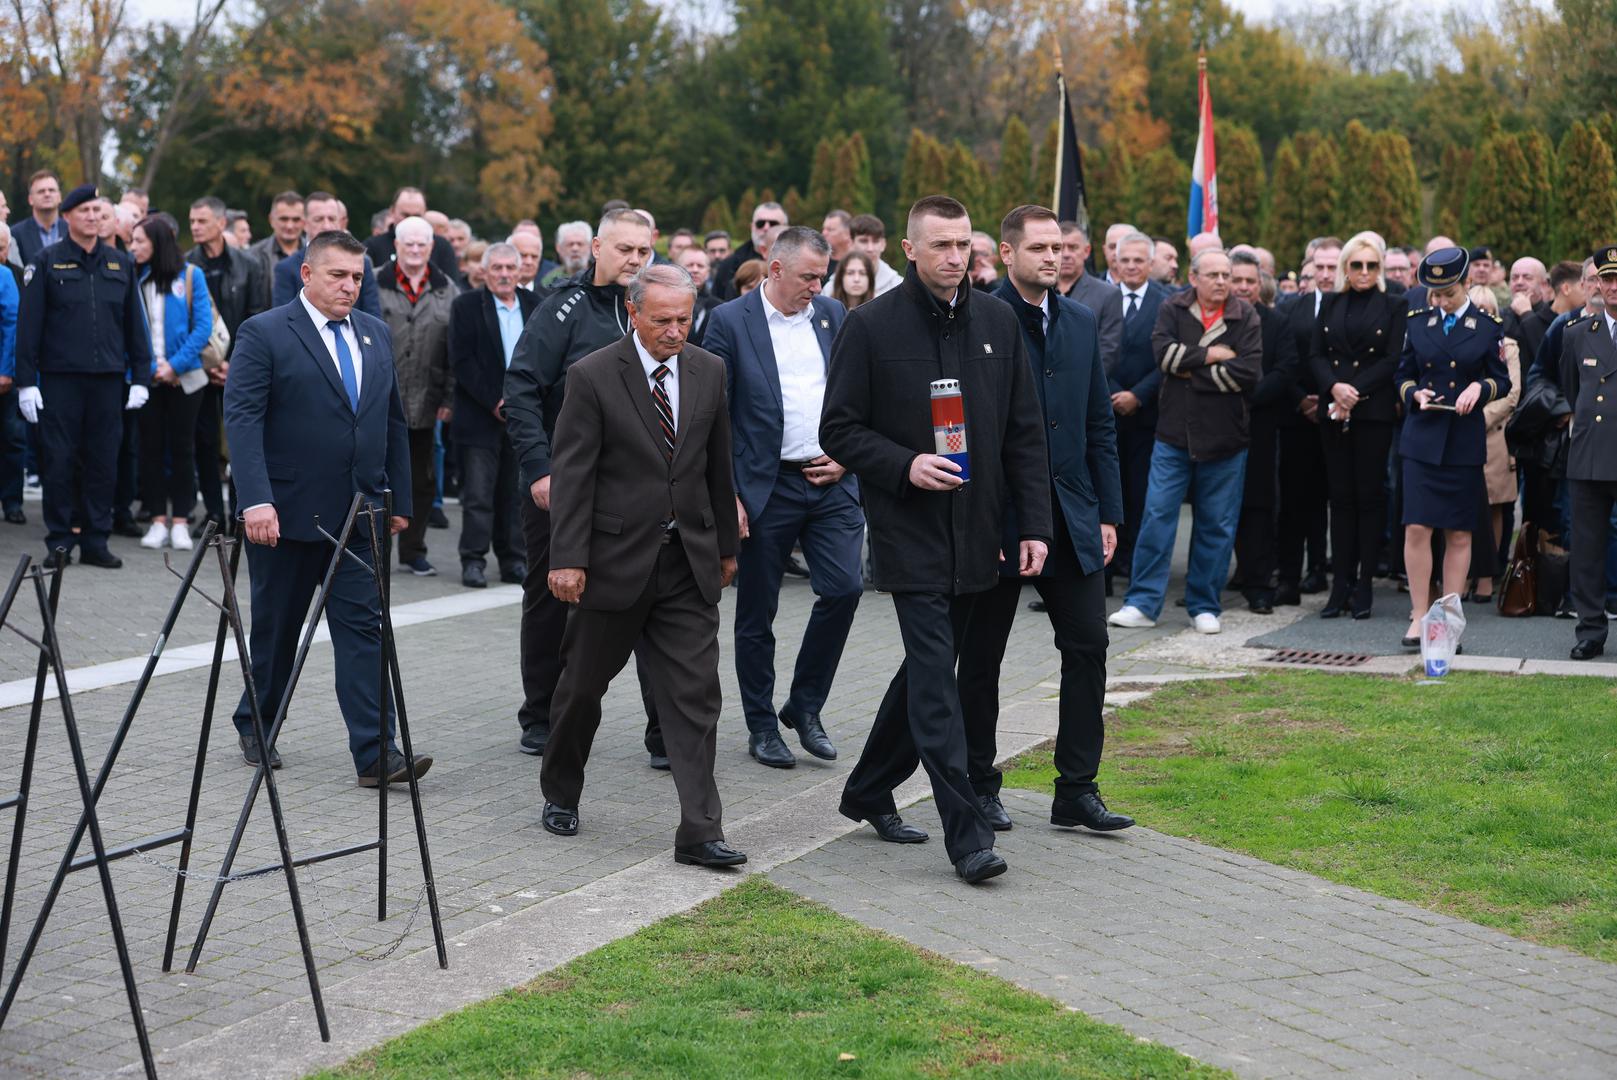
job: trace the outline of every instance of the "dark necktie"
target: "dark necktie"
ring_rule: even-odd
[[[656,384],[652,392],[653,399],[657,411],[663,439],[665,458],[671,461],[675,447],[675,421],[669,398],[664,384],[671,371],[667,365],[660,364],[654,369],[653,374]]]
[[[1134,293],[1129,293],[1127,297],[1127,308],[1125,314],[1126,321],[1131,320],[1137,314],[1138,308],[1138,295]]]
[[[333,334],[335,340],[340,376],[352,409],[357,413],[359,395],[357,377],[351,354],[341,331],[344,323],[328,320],[327,327]]]
[[[1614,346],[1617,346],[1617,320],[1608,320],[1608,327],[1610,331]]]

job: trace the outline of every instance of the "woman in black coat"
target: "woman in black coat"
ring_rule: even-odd
[[[1383,271],[1384,249],[1380,237],[1366,231],[1351,238],[1341,251],[1334,291],[1323,298],[1313,333],[1309,362],[1324,407],[1320,424],[1331,513],[1333,581],[1329,600],[1320,615],[1335,619],[1350,605],[1354,619],[1366,619],[1371,615],[1372,581],[1386,518],[1386,476],[1396,417],[1396,400],[1392,385],[1405,334],[1406,310],[1402,298],[1388,295]]]

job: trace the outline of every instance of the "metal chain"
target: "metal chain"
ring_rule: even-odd
[[[322,891],[311,887],[321,883],[306,875],[302,882],[302,893],[313,898],[322,921],[351,956],[369,962],[385,960],[398,950],[414,928],[431,885],[431,881],[424,881],[418,888],[411,912],[402,931],[390,941],[380,953],[368,953],[356,948],[339,926],[324,903]],[[176,877],[212,884],[244,880],[236,875],[215,875],[179,867],[159,860],[138,849],[130,853],[140,861]],[[253,877],[265,877],[285,872],[284,866],[277,866]]]

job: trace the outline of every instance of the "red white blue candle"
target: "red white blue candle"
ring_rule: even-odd
[[[935,453],[948,459],[960,467],[959,477],[964,482],[970,479],[968,448],[962,396],[959,381],[955,379],[943,379],[930,382],[931,409],[935,443]]]

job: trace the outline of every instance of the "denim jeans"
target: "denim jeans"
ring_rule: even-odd
[[[1186,587],[1187,614],[1221,613],[1220,593],[1227,577],[1240,511],[1247,451],[1243,449],[1232,456],[1213,461],[1192,462],[1188,452],[1158,440],[1153,449],[1145,508],[1133,560],[1133,574],[1124,602],[1153,619],[1159,619],[1164,603],[1176,538],[1180,507],[1188,491],[1192,497],[1193,523]]]

